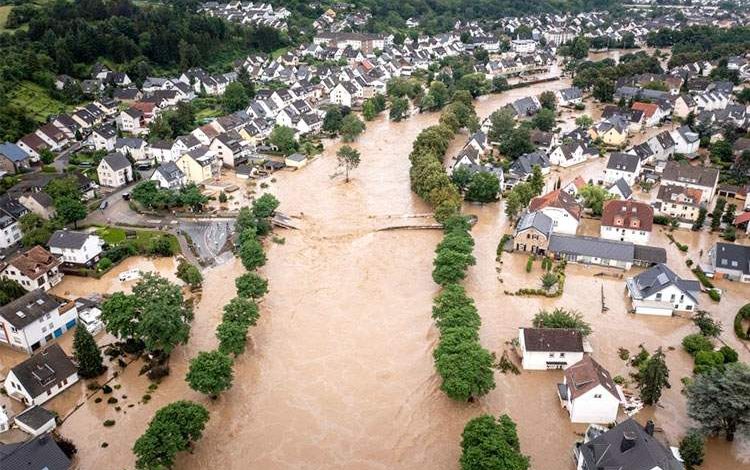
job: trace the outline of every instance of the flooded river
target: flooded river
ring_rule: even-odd
[[[268,190],[281,199],[280,211],[300,217],[301,231],[277,231],[284,243],[267,243],[268,262],[261,272],[269,279],[270,291],[263,303],[261,321],[251,332],[250,348],[236,361],[234,387],[214,402],[188,389],[183,379],[187,362],[199,351],[215,347],[214,329],[221,317],[221,307],[234,296],[233,279],[244,271],[237,261],[206,270],[202,300],[198,303],[190,343],[173,353],[171,373],[143,404],[149,381],[137,375],[139,366],[130,366],[114,381],[122,386],[115,394],[128,396],[120,413],[104,403],[88,402],[65,423],[61,431],[78,445],[81,469],[133,467],[132,446],[157,408],[180,397],[195,400],[207,405],[212,415],[203,437],[192,454],[179,455],[177,468],[191,469],[457,469],[460,435],[466,421],[481,413],[509,413],[517,423],[523,451],[532,457],[532,467],[537,470],[572,469],[571,447],[585,427],[571,425],[557,398],[555,384],[563,378],[559,371],[496,376],[497,388],[474,404],[454,402],[441,393],[431,357],[438,336],[431,318],[432,299],[438,290],[431,278],[433,250],[443,234],[430,230],[376,231],[386,219],[429,212],[430,208],[410,191],[408,153],[418,132],[437,122],[438,114],[421,114],[399,124],[381,119],[373,122],[355,145],[363,158],[348,184],[335,175],[337,143],[329,145],[324,154],[299,171],[277,173]],[[502,292],[537,284],[542,272],[538,264],[530,275],[524,272],[525,257],[505,254],[499,274],[494,252],[501,237],[509,228],[500,204],[464,208],[480,217],[474,230],[476,262],[465,284],[482,314],[481,342],[499,355],[539,308],[558,306],[579,309],[592,324],[594,356],[615,375],[627,376],[627,369],[616,353],[620,346],[635,352],[640,342],[651,351],[659,346],[676,348],[667,352],[673,386],[653,414],[665,437],[676,443],[688,424],[678,378],[690,375],[691,362],[679,346],[682,337],[695,329],[688,320],[677,318],[637,318],[626,313],[623,280],[613,276],[594,277],[597,269],[569,265],[564,296],[556,300],[507,296]],[[512,99],[570,85],[561,80],[478,100],[477,111],[483,117]],[[706,469],[744,468],[734,458],[741,445],[711,444]],[[748,292],[732,285],[720,304],[709,309],[719,315],[731,334],[731,316]],[[685,265],[676,249],[669,249],[670,264],[683,273]],[[680,241],[705,248],[712,242],[708,237],[685,240]],[[117,425],[107,429],[100,424],[105,419],[117,419]],[[609,310],[601,314],[602,292]],[[726,341],[741,348],[730,334]],[[750,358],[748,351],[741,349],[742,359]],[[459,135],[456,148],[467,138]]]

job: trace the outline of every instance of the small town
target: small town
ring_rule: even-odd
[[[0,396],[0,470],[175,469],[750,470],[750,4],[747,0],[534,2],[457,0],[452,3],[357,1],[276,2],[171,0],[0,0]]]

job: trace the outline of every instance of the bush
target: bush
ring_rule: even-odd
[[[160,236],[150,239],[147,250],[148,254],[158,256],[168,257],[174,255],[174,250],[170,238],[166,236]]]
[[[747,304],[741,308],[736,315],[734,321],[734,327],[735,333],[737,337],[743,340],[748,340],[748,333],[744,330],[742,321],[750,319],[750,304]]]
[[[106,420],[103,422],[103,426],[108,427],[114,426],[115,424],[115,420],[113,420],[109,419],[111,420]]]
[[[709,337],[718,337],[722,330],[721,322],[715,321],[706,311],[699,311],[693,316],[693,321],[700,330],[702,335]]]
[[[694,374],[699,374],[704,373],[709,370],[723,365],[725,363],[725,359],[723,355],[720,351],[710,351],[704,350],[698,352],[695,356],[695,361]]]
[[[696,268],[692,270],[692,271],[704,287],[708,289],[712,289],[715,287],[714,286],[707,276],[705,274],[700,267],[696,267]]]
[[[711,340],[707,337],[701,334],[696,333],[684,337],[682,341],[682,345],[686,352],[687,352],[693,356],[696,356],[699,352],[704,351],[713,351],[713,344]]]
[[[102,257],[104,258],[101,258],[97,265],[97,270],[101,272],[101,271],[105,271],[110,268],[113,264],[112,260],[106,257]]]
[[[526,266],[525,269],[527,273],[530,273],[532,269],[533,265],[534,258],[533,256],[529,256],[527,260]]]
[[[729,363],[733,363],[738,361],[738,352],[729,346],[724,345],[719,351],[722,354],[725,364]]]
[[[707,292],[712,301],[718,302],[721,300],[721,296],[720,292],[716,289],[711,289]]]

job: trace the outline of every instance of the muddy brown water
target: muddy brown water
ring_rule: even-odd
[[[534,470],[572,469],[571,447],[586,427],[571,425],[556,396],[555,384],[563,378],[559,371],[496,375],[497,388],[474,404],[452,402],[440,391],[431,354],[438,338],[430,314],[432,298],[439,291],[430,276],[434,249],[442,233],[428,230],[378,231],[384,220],[430,211],[409,189],[409,153],[412,141],[423,128],[438,121],[438,114],[421,114],[399,124],[377,119],[355,145],[363,157],[349,184],[336,174],[335,143],[303,170],[277,173],[269,188],[282,202],[280,210],[300,217],[301,231],[278,231],[284,243],[267,243],[268,262],[261,272],[269,279],[271,290],[262,305],[262,318],[252,331],[249,350],[236,361],[234,387],[214,402],[189,389],[183,380],[187,362],[200,351],[215,347],[214,329],[220,320],[222,308],[235,294],[232,280],[244,271],[237,260],[206,270],[203,297],[197,306],[190,342],[173,353],[172,372],[144,404],[149,382],[138,374],[139,362],[128,367],[113,381],[122,409],[89,400],[63,424],[62,433],[78,444],[81,469],[133,468],[131,448],[157,408],[182,397],[206,404],[212,416],[193,453],[178,456],[177,468],[280,469],[457,469],[460,435],[466,421],[482,413],[507,413],[517,422],[523,452],[531,456]],[[620,346],[635,352],[640,343],[649,349],[675,347],[666,353],[673,385],[656,409],[641,412],[640,421],[653,417],[663,437],[675,443],[689,424],[678,378],[691,375],[691,360],[679,347],[682,337],[695,330],[689,321],[681,318],[637,318],[627,313],[623,282],[617,271],[595,277],[602,269],[568,265],[566,291],[558,300],[505,296],[504,291],[537,284],[542,273],[538,263],[530,274],[524,273],[525,257],[505,254],[500,265],[495,260],[496,245],[509,226],[500,203],[483,206],[466,205],[465,211],[480,216],[474,231],[476,263],[464,284],[476,302],[483,319],[480,339],[485,347],[501,355],[520,326],[528,325],[537,309],[558,306],[580,310],[592,325],[594,357],[616,375],[627,376],[627,369],[616,353]],[[719,305],[703,297],[704,305],[721,319],[728,330],[723,336],[747,361],[750,355],[731,334],[731,318],[750,291],[747,286],[721,282],[727,292]],[[748,453],[741,443],[710,442],[705,469],[750,468],[738,460]],[[478,100],[476,108],[482,117],[514,98],[570,85],[561,80]],[[678,231],[676,237],[694,250],[709,248],[714,237]],[[579,168],[561,171],[564,177],[598,172],[603,160],[594,160]],[[686,275],[684,256],[673,246],[668,247],[670,266]],[[59,408],[68,408],[84,394],[82,385],[76,393],[61,398]],[[102,427],[104,419],[116,419],[115,427]],[[601,291],[610,310],[601,313]],[[117,282],[95,287],[118,290]],[[467,137],[462,134],[452,148],[458,148]],[[665,243],[666,238],[657,234],[654,243]],[[74,283],[64,289],[79,293]]]

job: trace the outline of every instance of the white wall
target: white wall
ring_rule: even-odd
[[[577,398],[571,402],[570,411],[571,422],[576,423],[585,423],[608,424],[616,421],[620,401],[601,385],[597,386]]]
[[[17,399],[16,394],[20,394],[23,398],[22,401],[28,405],[41,405],[71,386],[78,381],[78,377],[77,373],[74,373],[65,379],[64,381],[57,384],[48,392],[34,398],[31,397],[28,391],[23,388],[14,373],[10,371],[4,383],[4,386],[10,396]]]
[[[600,234],[601,238],[612,240],[627,241],[637,244],[647,244],[650,237],[650,232],[641,230],[619,227],[602,225],[600,228]]]
[[[541,210],[541,212],[550,217],[553,221],[554,226],[552,232],[568,234],[576,234],[579,223],[579,221],[564,209],[552,207],[546,207]]]

